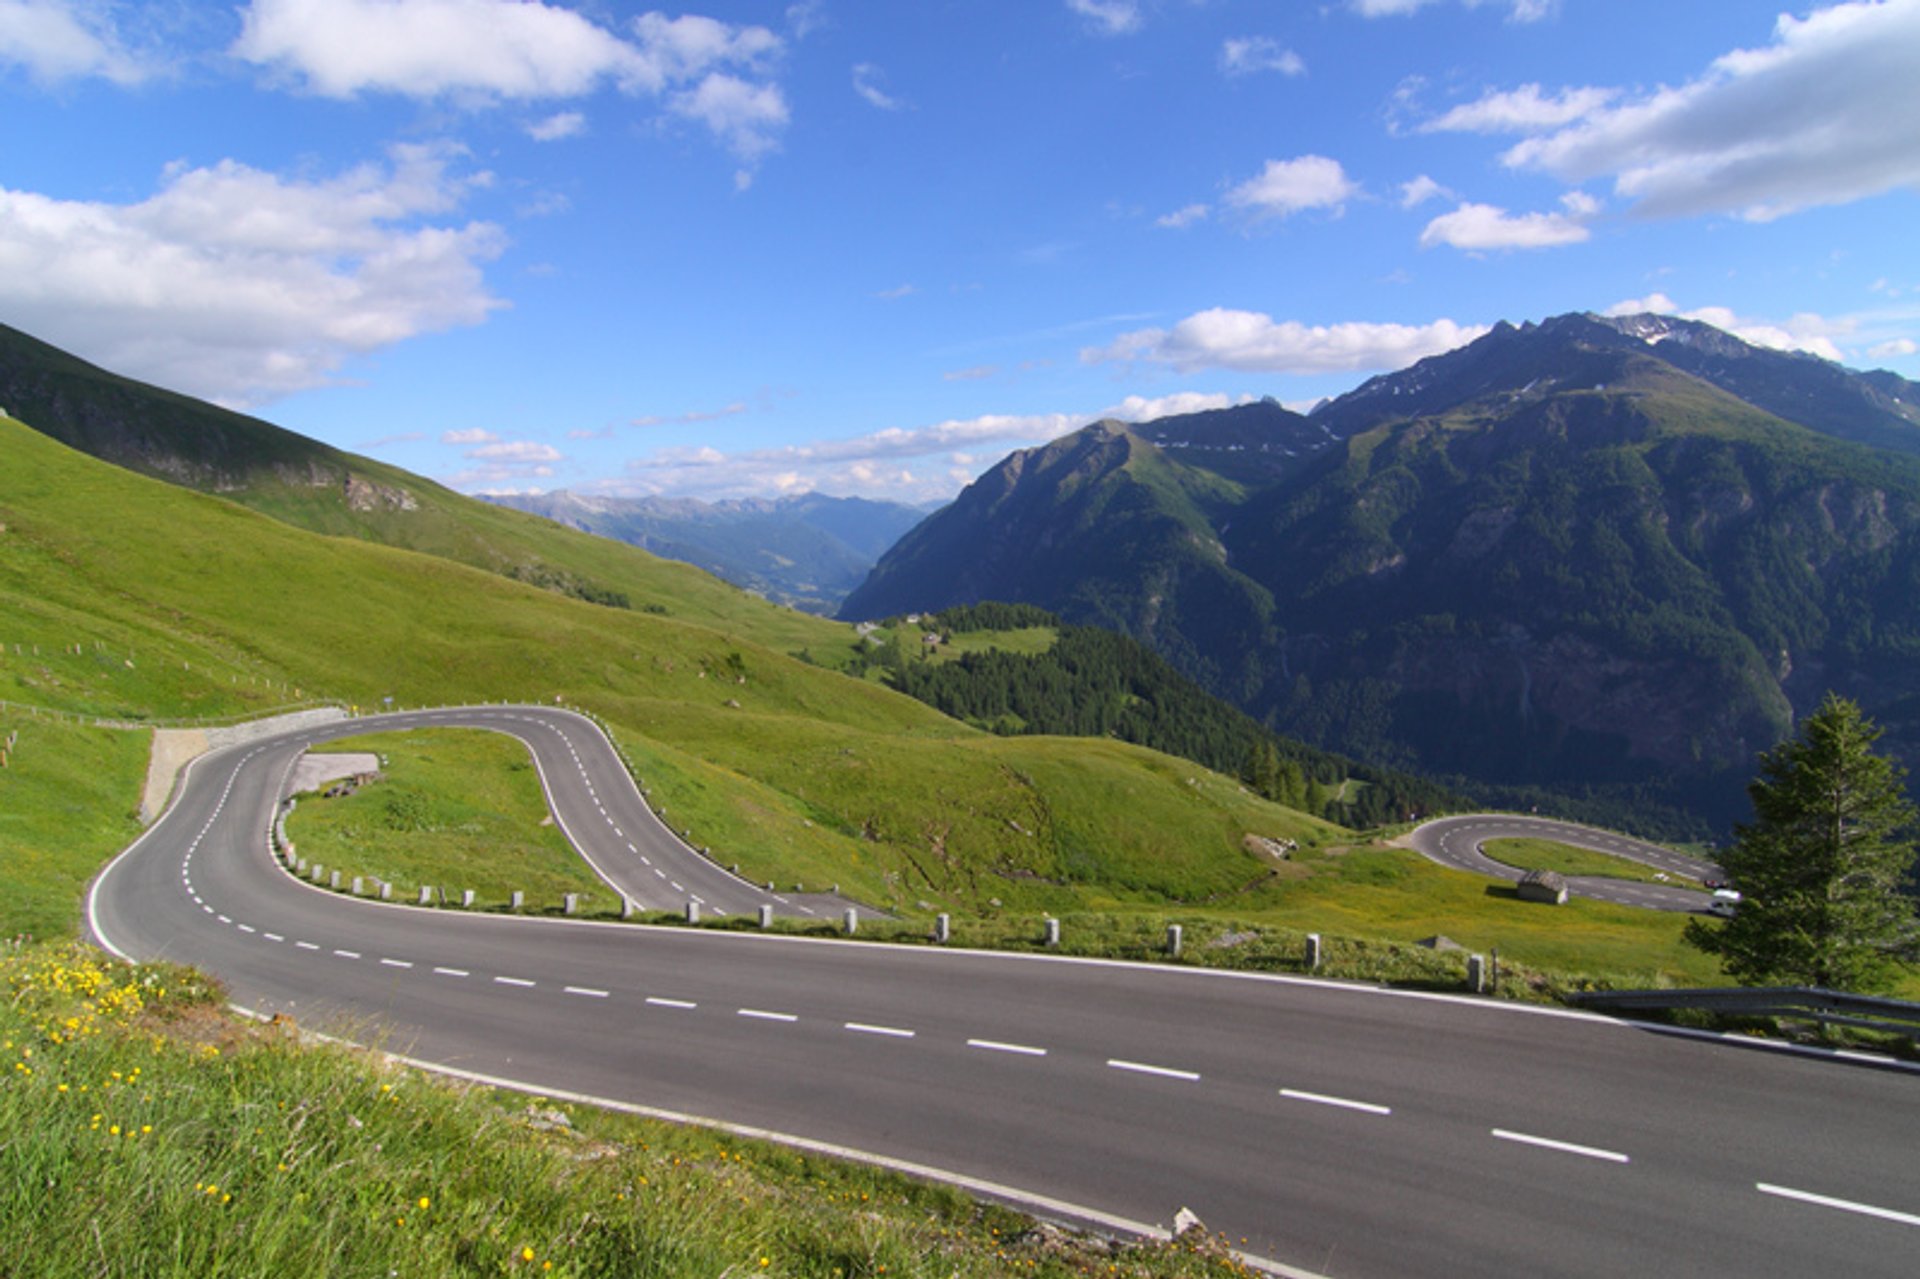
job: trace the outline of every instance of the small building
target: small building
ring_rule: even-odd
[[[1567,901],[1569,893],[1567,882],[1564,876],[1555,871],[1537,869],[1526,872],[1518,882],[1517,893],[1521,900],[1560,905]]]

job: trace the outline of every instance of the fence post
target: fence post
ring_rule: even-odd
[[[1485,957],[1478,954],[1470,954],[1467,960],[1467,989],[1474,994],[1485,993]]]
[[[1316,933],[1306,935],[1305,944],[1305,966],[1308,971],[1317,971],[1321,963],[1321,936]]]
[[[636,902],[630,897],[623,895],[622,900],[621,919],[631,919],[636,912]]]
[[[849,907],[845,910],[843,920],[845,932],[850,936],[856,934],[858,923],[858,917],[856,908]]]
[[[950,914],[942,913],[937,916],[935,924],[935,941],[939,944],[945,944],[950,941],[951,931]]]
[[[461,901],[461,905],[463,909],[469,909],[473,906],[475,899],[475,890],[469,889],[462,890]]]
[[[769,904],[762,903],[758,909],[759,928],[766,929],[771,927],[773,920],[773,907]]]
[[[1166,935],[1166,949],[1169,956],[1176,958],[1180,956],[1182,947],[1183,929],[1180,924],[1168,924]]]
[[[523,890],[512,890],[510,898],[510,909],[516,912],[520,911],[524,905],[524,894]]]
[[[422,885],[419,890],[418,904],[422,906],[430,905],[432,901],[432,889],[430,886]]]
[[[563,914],[570,916],[576,914],[578,906],[578,893],[569,893],[563,894]]]
[[[351,893],[357,897],[364,895],[364,884],[363,877],[359,876],[355,876],[352,881]]]
[[[688,923],[698,923],[700,919],[700,903],[696,900],[690,899],[686,902],[685,911],[685,918]]]
[[[1056,918],[1048,917],[1044,922],[1045,933],[1044,938],[1045,945],[1049,947],[1058,947],[1060,943],[1060,921]]]

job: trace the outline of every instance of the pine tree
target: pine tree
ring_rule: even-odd
[[[1721,957],[1726,971],[1742,984],[1797,984],[1865,993],[1889,988],[1903,963],[1920,958],[1920,930],[1913,901],[1901,894],[1901,883],[1916,854],[1911,832],[1916,811],[1903,792],[1903,770],[1872,751],[1881,731],[1863,717],[1857,704],[1830,693],[1796,737],[1761,757],[1760,774],[1749,787],[1756,819],[1736,829],[1736,840],[1719,859],[1744,896],[1736,915],[1717,926],[1690,920],[1685,938],[1698,948]]]

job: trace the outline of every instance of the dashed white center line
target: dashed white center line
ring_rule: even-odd
[[[285,941],[284,936],[274,933],[268,932],[261,935],[266,939],[277,943],[281,943]]]
[[[1499,1139],[1599,1160],[1624,1164],[1630,1162],[1629,1157],[1622,1153],[1501,1129],[1492,1129],[1492,1135]]]
[[[645,1002],[650,1005],[683,1009],[693,1009],[698,1007],[696,1002],[675,999],[656,997],[646,997]]]
[[[1043,1048],[992,1040],[968,1039],[967,1046],[980,1049],[1017,1055],[1042,1057],[1047,1055],[1047,1050]]]
[[[913,1030],[853,1022],[846,1022],[845,1029],[851,1032],[899,1038],[913,1038],[917,1034]]]
[[[1877,1218],[1920,1228],[1920,1215],[1880,1207],[1765,1183],[1756,1183],[1756,1189],[1763,1193],[1796,1201]]]
[[[1111,1068],[1161,1077],[1191,1081],[1197,1081],[1202,1077],[1196,1072],[1164,1067],[1118,1059],[1109,1059],[1106,1064]]]
[[[251,934],[258,931],[252,926],[241,924],[237,926],[240,931]]]
[[[737,1009],[737,1014],[742,1017],[783,1022],[797,1022],[797,1015],[792,1014],[745,1008]]]
[[[307,950],[317,951],[321,948],[318,945],[304,941],[295,941],[296,947]]]
[[[600,998],[609,998],[609,991],[568,985],[563,988],[566,993],[581,996]]]
[[[356,960],[362,957],[360,952],[335,948],[332,953],[337,956]]]
[[[1377,1115],[1388,1115],[1392,1114],[1391,1107],[1334,1096],[1286,1088],[1281,1088],[1279,1092],[1281,1096],[1296,1100]]]
[[[387,958],[383,958],[379,961],[382,965],[405,969],[410,969],[414,967],[413,962]]]
[[[536,986],[535,981],[504,976],[495,976],[492,980],[496,983],[525,988]]]
[[[436,966],[432,971],[437,974],[461,977],[466,977],[470,975],[468,970],[449,967]]]

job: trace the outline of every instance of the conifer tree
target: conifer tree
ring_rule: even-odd
[[[1903,964],[1920,958],[1920,929],[1913,900],[1901,894],[1902,881],[1914,859],[1914,809],[1903,789],[1904,771],[1872,750],[1880,732],[1852,701],[1830,694],[1794,738],[1761,757],[1760,774],[1748,787],[1756,815],[1719,859],[1744,897],[1734,917],[1716,925],[1692,919],[1684,935],[1692,945],[1720,957],[1727,972],[1742,984],[1795,984],[1865,993],[1889,988]]]

